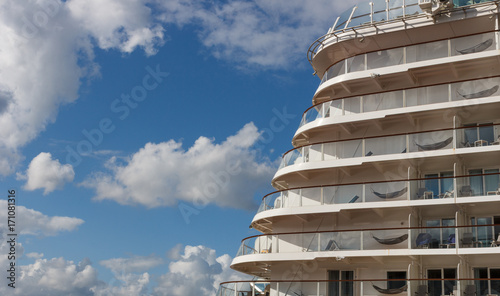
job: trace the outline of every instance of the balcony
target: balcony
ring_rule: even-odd
[[[490,33],[477,34],[464,37],[443,40],[402,47],[395,48],[367,53],[354,56],[338,62],[327,69],[322,78],[320,85],[331,79],[345,74],[384,68],[385,67],[409,64],[419,62],[432,60],[446,57],[461,56],[474,53],[496,50],[496,36],[499,32],[488,32]]]
[[[382,161],[396,159],[395,155],[405,156],[397,159],[442,156],[457,153],[473,147],[482,148],[490,147],[487,151],[497,151],[500,143],[500,124],[478,124],[464,125],[460,127],[436,130],[377,136],[323,142],[310,145],[300,146],[285,153],[275,177],[283,175],[281,171],[288,167],[294,166],[297,168],[289,169],[284,173],[288,173],[298,169],[300,164],[309,163],[318,163],[320,168],[325,166],[324,162],[346,159],[354,159],[353,164],[361,163],[367,161]],[[350,162],[339,162],[337,164],[344,165]],[[374,156],[390,156],[391,157],[378,157],[374,160]],[[310,165],[308,169],[314,169]]]
[[[491,273],[493,277],[463,278],[413,278],[405,279],[371,279],[367,278],[361,279],[309,280],[279,280],[239,281],[225,282],[221,283],[217,292],[216,296],[320,296],[332,295],[345,296],[351,296],[355,295],[366,296],[391,294],[396,295],[436,296],[447,295],[475,295],[479,296],[496,295],[500,295],[500,277],[496,269]],[[341,272],[343,275],[347,272]]]
[[[316,40],[309,48],[307,54],[308,60],[314,67],[327,61],[324,56],[331,57],[337,55],[332,51],[323,54],[324,49],[330,49],[330,45],[341,43],[346,41],[359,40],[359,34],[367,39],[365,43],[361,39],[360,43],[340,46],[340,51],[344,51],[344,54],[351,55],[367,47],[378,51],[377,44],[370,43],[370,35],[379,33],[375,30],[381,26],[393,26],[401,23],[401,27],[409,30],[420,27],[425,21],[427,17],[420,9],[416,0],[388,0],[386,1],[376,1],[361,3],[346,11],[338,17],[333,26],[329,29],[327,33]],[[482,1],[466,1],[454,0],[455,7],[461,7],[461,10],[455,10],[455,14],[460,15],[457,20],[467,19],[467,17],[478,18],[478,12],[488,12],[488,9],[484,9],[480,6],[488,7],[488,4],[479,5],[476,3],[485,2],[493,2],[490,0]],[[479,24],[476,18],[474,25],[478,31],[471,30],[465,28],[460,30],[449,32],[443,35],[439,29],[439,25],[434,22],[430,22],[433,26],[434,38],[440,36],[459,35],[470,34],[483,31],[487,28],[494,28],[487,25],[487,19],[483,24]],[[391,43],[394,44],[403,44],[410,41],[406,39],[424,40],[427,41],[430,36],[421,36],[423,31],[416,29],[410,36],[404,35],[395,35]],[[316,70],[322,75],[325,67],[321,66]],[[392,30],[389,30],[383,34],[390,35]],[[449,29],[445,24],[441,29],[445,28]],[[465,14],[470,10],[470,15]],[[318,55],[321,62],[318,63]],[[464,15],[459,13],[464,11]],[[483,17],[484,13],[479,14]]]
[[[323,258],[330,257],[402,256],[452,254],[469,254],[473,253],[498,254],[500,249],[496,248],[499,244],[496,235],[500,228],[500,224],[454,226],[455,219],[428,220],[427,225],[451,225],[449,226],[372,228],[374,229],[349,229],[330,231],[300,232],[294,233],[278,233],[253,236],[243,239],[236,257],[258,254],[285,254],[317,252],[314,256]],[[298,260],[298,256],[280,257],[281,259]],[[471,248],[482,250],[480,251],[470,251]],[[260,261],[264,261],[265,257],[259,257]]]
[[[441,104],[446,108],[452,107],[448,104],[442,104],[450,102],[462,102],[461,106],[467,104],[469,100],[496,96],[500,95],[498,91],[500,84],[500,77],[494,77],[490,78],[448,84],[444,84],[386,92],[369,95],[330,100],[322,103],[317,104],[307,109],[303,114],[296,137],[299,135],[302,127],[312,122],[323,120],[328,118],[335,119],[361,114],[378,111],[390,110],[399,111],[402,113],[423,109],[415,107]]]
[[[423,178],[374,182],[295,188],[273,192],[264,196],[257,213],[273,210],[291,208],[304,208],[317,206],[344,205],[343,209],[354,208],[351,206],[367,203],[371,204],[376,203],[384,203],[393,207],[423,204],[431,204],[435,201],[441,201],[448,200],[452,203],[461,203],[456,199],[476,197],[486,201],[497,200],[500,196],[500,178],[499,169],[487,169],[485,174],[480,173],[461,176],[453,176],[453,172],[438,174],[428,174]],[[470,170],[472,174],[484,170]],[[411,204],[397,202],[415,201]]]

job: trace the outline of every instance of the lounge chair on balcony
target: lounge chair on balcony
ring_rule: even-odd
[[[347,203],[354,203],[358,200],[356,199],[359,199],[359,197],[360,196],[356,195]]]
[[[416,247],[419,248],[429,248],[430,244],[431,244],[432,236],[428,233],[421,233],[417,236],[416,241]]]
[[[439,198],[450,198],[454,196],[454,190],[450,191],[447,191],[439,195]]]
[[[469,185],[465,185],[464,187],[463,185],[460,191],[460,195],[458,196],[462,197],[469,196],[473,196],[473,191]]]
[[[472,233],[464,233],[462,239],[461,238],[462,247],[469,246],[475,247],[478,245],[482,246],[482,242],[478,241],[475,240]]]
[[[425,188],[419,188],[416,194],[418,200],[419,199],[425,199],[425,192],[428,190]]]
[[[455,245],[455,234],[450,234],[447,240],[444,244],[440,244],[440,247],[444,247],[448,248],[456,246]]]
[[[491,247],[495,247],[500,246],[500,232],[496,240],[493,239],[491,243]]]
[[[415,291],[415,296],[422,296],[429,295],[428,290],[428,289],[427,285],[419,285],[417,288],[416,293]]]
[[[465,286],[464,292],[464,296],[470,296],[477,295],[476,290],[474,285],[469,285]]]
[[[328,243],[325,249],[325,251],[332,251],[336,250],[334,251],[340,250],[340,249],[336,241],[332,239],[328,242]]]

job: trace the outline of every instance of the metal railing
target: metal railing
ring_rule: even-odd
[[[360,295],[358,296],[387,294],[389,292],[399,295],[475,295],[479,296],[496,295],[500,293],[500,278],[496,277],[491,277],[487,278],[434,278],[372,279],[367,278],[363,279],[316,280],[269,280],[235,281],[224,282],[220,283],[216,296],[303,296],[307,295],[316,296],[337,295]]]
[[[354,251],[370,250],[423,249],[480,248],[496,247],[500,245],[497,241],[497,234],[500,224],[474,225],[467,225],[455,226],[455,219],[447,219],[451,226],[402,227],[393,227],[366,229],[348,229],[329,231],[319,231],[264,234],[247,237],[242,241],[236,257],[253,254],[321,252]]]
[[[332,28],[324,35],[320,37],[311,44],[307,52],[307,57],[312,66],[312,61],[317,52],[330,42],[338,42],[342,41],[341,33],[354,32],[359,29],[367,28],[377,24],[386,23],[394,23],[419,18],[428,17],[421,10],[418,4],[418,0],[379,0],[377,1],[367,2],[359,4],[346,11],[338,17]],[[479,6],[478,4],[498,1],[492,0],[466,1],[458,0],[454,0],[454,5],[463,9],[470,5]],[[353,36],[347,36],[346,39],[351,39]]]
[[[500,173],[473,174],[460,176],[453,176],[453,172],[448,173],[452,176],[447,176],[370,182],[292,188],[273,192],[268,194],[263,197],[258,213],[274,209],[343,204],[353,204],[378,202],[411,201],[454,198],[458,198],[500,195]]]
[[[434,130],[367,137],[329,141],[306,145],[297,147],[288,151],[282,156],[282,160],[278,171],[288,166],[305,163],[354,158],[364,158],[383,155],[387,155],[406,154],[416,152],[425,152],[427,153],[444,149],[464,149],[472,147],[478,147],[500,145],[500,131],[498,131],[500,124],[483,124],[476,126],[466,126]],[[484,130],[488,138],[478,138],[477,135],[472,135],[478,128]],[[495,138],[495,130],[496,129],[498,138]]]
[[[472,99],[482,98],[499,95],[500,77],[492,77],[490,78],[464,81],[448,84],[443,84],[384,92],[361,96],[349,97],[331,100],[311,106],[303,113],[299,128],[309,123],[326,118],[330,118],[367,113],[370,112],[418,106],[457,101],[466,101]]]

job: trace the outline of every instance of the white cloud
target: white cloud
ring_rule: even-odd
[[[171,24],[188,25],[197,32],[201,43],[216,57],[232,63],[237,67],[260,66],[275,68],[289,68],[297,65],[297,61],[302,61],[307,48],[314,39],[325,33],[335,20],[333,16],[358,1],[304,0],[207,1],[183,0],[160,1],[156,0],[36,0],[16,1],[0,0],[0,70],[0,175],[12,174],[23,158],[19,150],[33,139],[50,124],[55,122],[60,106],[77,100],[81,83],[99,74],[99,66],[94,60],[94,48],[130,53],[139,48],[149,55],[155,54],[165,39],[165,28]]]
[[[116,274],[124,273],[139,272],[146,271],[152,268],[163,264],[163,259],[159,257],[154,255],[148,256],[137,256],[130,258],[114,258],[106,260],[100,261],[99,263],[107,268],[111,270]]]
[[[17,205],[16,210],[18,219],[23,222],[17,225],[16,228],[17,233],[24,234],[37,235],[52,236],[64,231],[72,231],[85,222],[82,219],[70,217],[58,216],[54,216],[50,217],[38,211]],[[0,223],[1,229],[6,229],[7,215],[7,211],[0,211]],[[5,209],[7,208],[7,200],[0,200],[0,208]]]
[[[163,40],[163,29],[161,25],[153,23],[151,17],[152,10],[146,5],[148,1],[134,0],[109,0],[105,1],[97,0],[71,0],[67,2],[67,6],[74,20],[82,26],[91,36],[97,40],[99,47],[105,49],[116,48],[124,52],[129,53],[133,51],[136,47],[142,47],[148,55],[156,53],[157,46],[162,44]]]
[[[0,291],[8,289],[10,295],[24,295],[57,296],[76,295],[80,296],[87,295],[92,295],[90,288],[102,284],[97,279],[97,272],[90,264],[89,260],[85,259],[78,264],[61,258],[54,258],[52,259],[37,259],[35,263],[18,267],[20,271],[18,274],[18,282],[15,290],[8,287],[5,284],[0,287]]]
[[[6,277],[0,277],[0,295],[9,295],[64,296],[68,295],[79,296],[139,296],[151,295],[158,296],[198,295],[203,296],[213,296],[218,287],[220,282],[225,281],[249,279],[248,277],[231,270],[229,266],[232,259],[228,254],[217,257],[215,250],[201,246],[185,246],[177,259],[169,264],[168,270],[165,274],[158,276],[151,275],[148,269],[156,267],[152,259],[162,262],[161,258],[154,256],[135,256],[128,258],[115,258],[102,261],[101,264],[111,269],[114,275],[114,279],[107,283],[98,278],[97,269],[93,267],[91,262],[87,257],[78,263],[62,258],[42,259],[43,254],[33,253],[26,254],[31,258],[37,258],[33,264],[23,265],[16,265],[17,279],[15,290],[7,286],[8,281]],[[8,248],[4,235],[0,233],[0,252],[6,255]],[[8,261],[6,256],[0,256],[0,266],[8,266]],[[23,253],[23,248],[19,246],[19,255]]]
[[[252,147],[257,141],[260,134],[253,123],[248,123],[236,135],[228,137],[223,143],[217,144],[205,137],[201,137],[187,150],[182,150],[182,144],[172,140],[157,144],[149,143],[125,161],[124,165],[118,164],[117,158],[112,158],[108,164],[108,168],[112,169],[112,174],[106,173],[97,173],[85,181],[83,185],[90,188],[94,188],[96,192],[95,200],[113,200],[121,204],[133,205],[138,204],[148,207],[170,206],[174,205],[179,201],[185,201],[197,204],[213,203],[225,207],[250,208],[254,205],[252,192],[256,189],[267,185],[275,169],[267,160],[258,160],[257,153]]]
[[[65,183],[73,181],[75,174],[73,168],[70,164],[61,165],[58,159],[54,160],[53,161],[51,153],[42,152],[32,160],[24,176],[18,175],[18,179],[27,179],[24,189],[32,191],[38,189],[44,189],[44,195],[45,195],[57,189],[62,189]]]
[[[135,0],[123,1],[72,0],[64,2],[59,0],[43,0],[13,1],[1,0],[0,5],[0,71],[0,175],[7,175],[13,173],[22,159],[19,149],[31,141],[51,123],[55,122],[59,107],[75,101],[78,97],[78,90],[83,81],[98,75],[99,67],[94,61],[95,39],[99,48],[119,50],[128,54],[138,47],[143,48],[147,54],[153,54],[163,41],[163,30],[160,24],[151,24],[151,12],[144,1]]]
[[[26,257],[36,259],[40,259],[44,257],[44,254],[43,253],[31,252],[26,254]]]
[[[217,258],[215,250],[199,245],[201,246],[185,246],[184,253],[179,260],[170,263],[169,268],[169,272],[159,277],[158,286],[154,288],[154,296],[166,295],[170,296],[199,295],[207,296],[214,295],[217,290],[219,283],[223,281],[241,280],[243,276],[231,270],[229,266],[232,258],[228,255],[223,255]]]
[[[163,21],[181,26],[191,23],[198,23],[201,27],[199,36],[203,44],[210,49],[216,57],[245,65],[255,65],[269,67],[290,67],[303,59],[305,53],[309,45],[317,38],[324,34],[335,21],[334,17],[340,12],[359,1],[342,1],[320,0],[305,1],[301,0],[277,0],[269,1],[265,0],[247,1],[242,0],[223,2],[184,0],[160,1],[165,11],[161,17]]]

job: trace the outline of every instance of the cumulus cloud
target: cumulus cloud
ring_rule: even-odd
[[[184,253],[179,260],[169,263],[169,272],[159,277],[157,288],[155,286],[153,295],[158,296],[204,295],[205,296],[214,295],[217,290],[219,283],[223,281],[242,280],[242,275],[238,274],[230,269],[230,263],[232,259],[228,254],[216,257],[216,251],[205,246],[185,246]]]
[[[156,260],[163,265],[163,259],[156,256],[133,256],[129,258],[117,258],[101,261],[100,264],[110,269],[115,277],[109,282],[104,282],[98,278],[97,268],[93,267],[90,259],[86,258],[77,263],[63,258],[44,259],[43,254],[31,253],[25,255],[31,258],[35,258],[35,263],[17,266],[17,284],[15,290],[7,286],[8,281],[6,277],[0,277],[0,295],[24,295],[57,296],[67,295],[82,296],[143,296],[147,295],[162,296],[192,295],[209,296],[214,295],[220,282],[225,281],[249,279],[229,268],[232,258],[228,255],[217,256],[215,250],[201,245],[199,246],[185,246],[177,259],[170,262],[167,273],[159,276],[150,275],[149,269],[158,266],[152,262]],[[0,234],[0,250],[4,255],[9,251],[4,234]],[[0,256],[0,263],[3,267],[8,265],[7,256]],[[19,246],[19,255],[23,253],[23,248]]]
[[[98,75],[99,67],[94,61],[94,48],[113,49],[128,53],[139,47],[144,49],[147,54],[153,54],[158,46],[163,43],[163,31],[160,25],[151,23],[150,10],[144,1],[134,0],[123,1],[53,0],[39,0],[13,1],[1,0],[0,5],[0,43],[2,47],[0,57],[0,175],[12,174],[22,159],[19,149],[31,141],[51,123],[55,121],[60,106],[73,102],[78,98],[78,90],[82,82]]]
[[[139,272],[146,271],[152,268],[163,264],[163,259],[159,257],[154,255],[148,256],[137,256],[130,258],[114,258],[106,260],[100,261],[99,263],[112,271],[116,274],[123,273]]]
[[[83,220],[78,218],[61,216],[48,216],[38,211],[21,206],[16,206],[16,210],[18,218],[23,223],[17,224],[16,231],[21,234],[52,236],[64,231],[72,231],[85,222]],[[6,229],[7,215],[7,211],[0,211],[0,225],[2,229]],[[7,200],[0,200],[0,208],[5,209],[7,208]]]
[[[148,55],[156,53],[157,46],[163,44],[163,27],[159,23],[154,23],[151,17],[152,10],[146,5],[148,1],[132,0],[109,0],[105,1],[97,0],[69,0],[67,6],[71,15],[78,24],[88,32],[91,36],[97,40],[99,47],[105,49],[116,48],[124,52],[129,53],[133,51],[136,47],[142,47]]]
[[[275,169],[267,160],[258,160],[257,152],[251,147],[259,140],[260,133],[252,122],[244,126],[237,134],[229,137],[220,144],[215,144],[213,139],[201,137],[187,150],[182,150],[182,143],[176,142],[172,140],[156,144],[149,143],[126,160],[124,164],[119,164],[116,158],[112,158],[108,164],[111,173],[97,173],[87,179],[82,185],[96,190],[95,200],[113,200],[121,204],[130,205],[138,204],[148,207],[170,206],[174,205],[179,201],[185,201],[197,204],[213,203],[225,207],[248,208],[254,206],[252,193],[255,188],[266,186]]]
[[[160,1],[156,0],[36,0],[16,1],[0,0],[0,70],[0,175],[8,175],[14,172],[23,158],[19,150],[33,139],[50,124],[55,122],[60,106],[77,101],[80,84],[99,76],[99,65],[94,61],[95,48],[130,53],[139,48],[149,55],[155,54],[164,43],[168,33],[165,28],[171,25],[183,26],[188,25],[197,32],[200,41],[212,56],[242,66],[256,66],[274,68],[288,68],[296,65],[297,60],[303,60],[304,52],[314,38],[323,34],[335,21],[332,17],[349,5],[354,5],[353,1],[313,0],[309,1],[295,0],[252,1],[240,0],[229,1],[189,0]]]
[[[240,0],[224,2],[184,0],[177,0],[173,1],[160,1],[165,11],[160,17],[165,22],[183,26],[187,24],[196,23],[200,25],[199,36],[203,44],[218,58],[238,62],[243,65],[255,65],[275,68],[280,67],[291,67],[298,60],[302,60],[309,45],[318,37],[326,33],[327,29],[332,26],[335,20],[333,16],[360,1],[342,1],[320,0],[305,1],[301,0],[278,0],[268,1],[264,0],[248,1]]]
[[[18,175],[18,179],[26,179],[27,181],[23,189],[29,190],[44,189],[44,195],[45,195],[57,189],[62,189],[65,183],[73,181],[75,174],[72,166],[69,164],[62,165],[57,159],[52,159],[52,155],[49,153],[42,152],[32,160],[27,170],[25,175]]]

